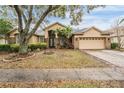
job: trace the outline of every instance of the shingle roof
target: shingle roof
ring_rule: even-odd
[[[76,35],[81,34],[85,34],[83,33],[91,29],[92,28],[96,29],[97,30],[102,34],[111,34],[107,31],[102,31],[95,27],[91,27],[87,28],[84,28],[77,31],[72,34],[78,34]]]

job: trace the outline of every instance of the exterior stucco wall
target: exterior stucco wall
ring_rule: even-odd
[[[29,43],[34,43],[32,44],[39,43],[39,37],[34,35],[29,39]]]
[[[0,38],[0,44],[6,44],[6,40],[4,38]]]
[[[78,49],[79,47],[79,38],[78,38],[75,36],[73,36],[73,43],[72,41],[74,48],[74,49]]]

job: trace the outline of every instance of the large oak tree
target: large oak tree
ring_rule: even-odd
[[[13,22],[18,22],[18,30],[20,34],[19,33],[20,40],[19,38],[20,46],[19,53],[22,54],[27,54],[28,52],[28,45],[27,45],[29,40],[34,33],[36,32],[40,25],[42,28],[45,22],[46,22],[48,18],[52,16],[57,17],[65,18],[68,17],[71,19],[70,22],[73,25],[77,25],[82,21],[82,17],[84,13],[88,12],[88,13],[95,8],[100,7],[98,6],[81,6],[73,5],[69,6],[68,4],[68,6],[64,5],[40,5],[36,6],[30,5],[31,6],[21,5],[13,5],[9,6],[2,6],[3,9],[6,9],[3,11],[6,15],[8,11],[9,12],[8,14],[9,18],[17,20]],[[6,14],[5,12],[6,11]]]

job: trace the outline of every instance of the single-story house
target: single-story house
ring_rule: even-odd
[[[118,43],[118,37],[117,39],[118,35],[120,37],[121,48],[124,48],[124,27],[122,26],[120,27],[114,28],[107,30],[110,34],[111,43]],[[117,33],[118,30],[118,34]]]
[[[75,32],[74,34],[73,32],[73,42],[74,48],[81,49],[109,49],[110,47],[110,34],[108,32],[99,30],[99,29],[95,27],[91,27],[89,28],[85,28]]]
[[[73,32],[72,35],[70,39],[71,39],[71,43],[75,49],[109,49],[110,47],[110,33],[109,35],[108,31],[102,31],[95,27],[91,27],[89,28],[85,28],[78,31]],[[59,38],[59,36],[53,31],[57,29],[62,29],[66,27],[66,26],[60,23],[56,22],[57,23],[54,23],[50,25],[45,28],[44,29],[44,35],[40,36],[42,35],[37,35],[35,34],[30,38],[29,43],[34,43],[45,42],[47,43],[47,47],[50,48],[57,48],[58,42],[58,37],[60,40],[59,43],[64,44],[63,41],[64,40]],[[13,29],[13,30],[7,33],[8,37],[8,44],[14,44],[14,43],[18,44],[19,42],[19,31],[18,33],[17,29]]]

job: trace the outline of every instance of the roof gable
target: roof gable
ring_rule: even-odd
[[[61,27],[66,27],[66,26],[60,23],[56,22],[57,23],[54,23],[50,25],[45,28],[44,29],[44,30],[49,29],[56,25],[57,25]]]
[[[97,29],[93,27],[94,28],[91,28],[84,32],[83,35],[85,37],[101,37],[101,31],[100,31]]]

